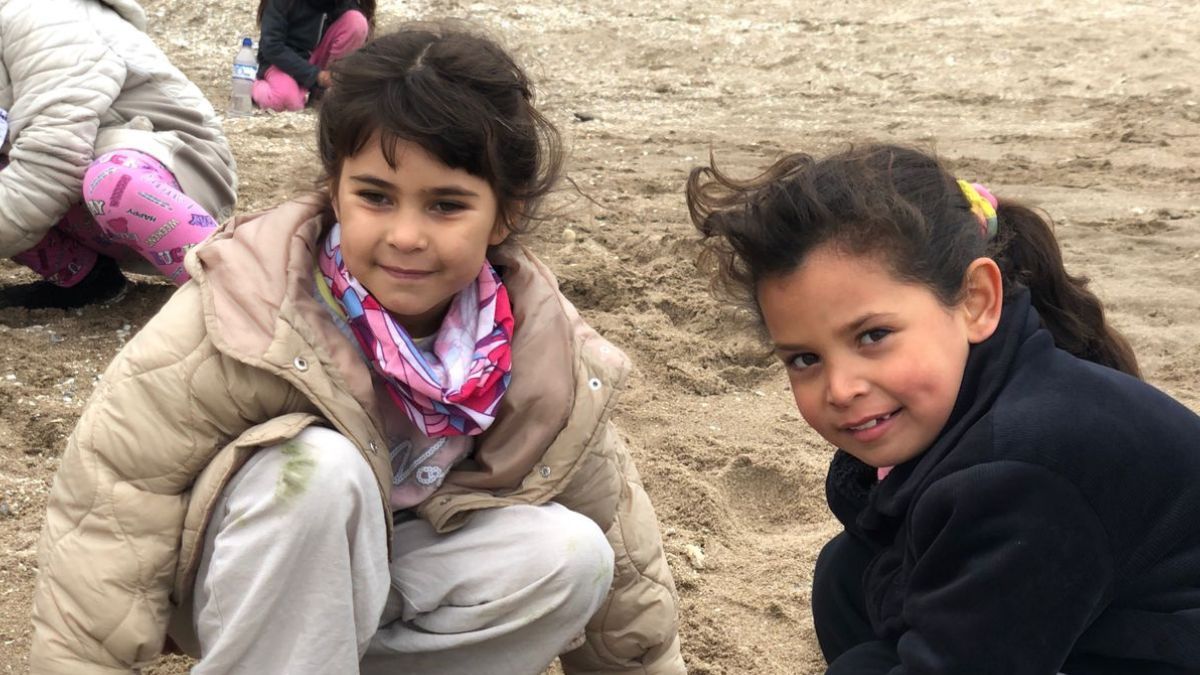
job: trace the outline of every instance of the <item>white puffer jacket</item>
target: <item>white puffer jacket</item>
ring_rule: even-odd
[[[175,174],[183,190],[221,222],[232,213],[236,192],[235,163],[215,111],[197,87],[185,77],[144,33],[146,18],[142,8],[133,0],[0,0],[0,105],[9,115],[9,131],[0,148],[11,162],[0,174],[0,257],[9,258],[35,245],[81,195],[84,172],[95,157],[118,147],[139,150],[156,158]]]

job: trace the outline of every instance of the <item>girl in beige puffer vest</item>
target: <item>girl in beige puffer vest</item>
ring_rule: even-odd
[[[193,673],[539,673],[560,654],[567,673],[684,673],[678,642],[675,592],[649,499],[609,414],[630,367],[625,356],[584,324],[541,263],[512,239],[554,184],[560,162],[556,131],[532,106],[530,83],[508,55],[491,41],[458,30],[411,25],[377,40],[335,65],[334,85],[320,110],[319,145],[329,193],[229,223],[187,259],[193,282],[184,286],[111,364],[71,438],[52,492],[40,550],[32,664],[35,673],[124,673],[154,659],[168,630],[175,643],[200,659]],[[154,416],[130,418],[130,410],[155,410]]]

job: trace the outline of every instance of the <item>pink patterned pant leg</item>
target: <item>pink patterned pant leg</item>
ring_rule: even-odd
[[[182,192],[177,181],[166,167],[153,157],[135,150],[120,149],[105,154],[94,161],[86,172],[83,187],[84,202],[102,231],[104,240],[130,248],[151,262],[166,277],[178,286],[190,278],[182,264],[186,252],[209,236],[218,224],[201,206]]]
[[[369,32],[369,24],[364,14],[356,10],[351,10],[346,12],[330,25],[310,57],[309,62],[320,69],[327,69],[330,64],[362,47],[365,43]]]

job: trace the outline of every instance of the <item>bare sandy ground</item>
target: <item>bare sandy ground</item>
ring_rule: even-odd
[[[684,653],[692,673],[822,673],[808,607],[811,567],[820,545],[838,529],[825,509],[821,487],[830,449],[805,426],[792,406],[783,373],[732,312],[711,300],[692,263],[696,250],[681,197],[685,171],[713,153],[727,169],[754,173],[784,151],[824,152],[863,138],[916,142],[956,161],[961,176],[984,181],[994,192],[1039,203],[1055,217],[1070,268],[1091,276],[1115,323],[1133,339],[1148,380],[1200,410],[1200,83],[1195,76],[1200,5],[1186,0],[1127,2],[1095,0],[859,0],[845,4],[775,0],[638,2],[381,0],[381,27],[411,18],[450,16],[475,20],[503,38],[536,76],[543,108],[562,128],[571,150],[569,173],[578,189],[565,186],[550,203],[556,215],[528,238],[590,322],[631,355],[638,368],[618,414],[655,503],[680,591]],[[147,277],[120,305],[78,312],[0,310],[0,672],[25,672],[36,543],[46,494],[65,439],[104,365],[169,295],[171,288]],[[154,36],[178,64],[222,107],[238,36],[255,33],[250,1],[145,0]],[[282,200],[313,177],[313,113],[307,112],[231,120],[225,125],[241,169],[241,211],[259,210]],[[0,284],[29,279],[27,272],[0,262]],[[155,672],[183,672],[184,661],[154,667]]]

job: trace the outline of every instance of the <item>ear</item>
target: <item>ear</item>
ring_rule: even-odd
[[[968,340],[972,345],[982,342],[993,334],[1000,320],[1003,301],[1003,285],[1001,273],[995,261],[990,258],[983,257],[975,259],[968,267],[964,281],[964,298],[960,305],[964,313]]]
[[[339,209],[338,196],[338,181],[336,177],[330,177],[327,187],[330,201],[330,204],[337,222],[341,221]]]
[[[489,246],[496,246],[504,242],[512,232],[509,224],[521,210],[522,204],[518,203],[512,205],[502,213],[498,211],[497,216],[488,240]]]
[[[489,236],[488,242],[489,246],[496,246],[504,242],[511,233],[504,219],[497,218]]]

